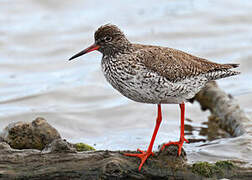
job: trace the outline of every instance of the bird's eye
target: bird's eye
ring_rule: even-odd
[[[108,42],[112,40],[112,37],[108,36],[107,36],[103,39],[107,42]]]

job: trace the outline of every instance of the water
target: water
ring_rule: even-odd
[[[39,116],[43,117],[59,131],[62,137],[74,142],[86,142],[98,149],[122,150],[127,149],[134,150],[138,148],[146,149],[154,127],[156,112],[156,106],[136,103],[126,99],[113,89],[105,80],[100,70],[101,53],[95,52],[86,55],[74,61],[68,62],[67,59],[77,52],[93,43],[93,33],[101,24],[112,23],[118,25],[127,35],[130,40],[134,42],[166,46],[175,48],[222,63],[240,63],[241,75],[218,81],[219,85],[227,92],[233,95],[250,118],[252,117],[252,108],[251,104],[252,92],[252,50],[252,2],[248,0],[239,1],[231,0],[227,1],[223,0],[185,0],[177,1],[173,0],[160,2],[139,0],[118,1],[114,0],[108,2],[96,0],[91,1],[29,0],[1,0],[0,5],[0,50],[0,88],[0,125],[1,129],[11,122],[20,121],[30,121]],[[184,145],[190,162],[201,160],[214,161],[224,159],[234,159],[247,162],[246,166],[252,166],[252,140],[251,133],[237,138],[222,138]],[[160,143],[179,139],[179,105],[164,105],[163,121],[154,146],[155,151]],[[201,112],[199,104],[186,104],[186,117],[193,121],[186,121],[187,129],[187,138],[207,139],[207,135],[201,135],[200,131],[208,126],[204,124],[210,112]]]

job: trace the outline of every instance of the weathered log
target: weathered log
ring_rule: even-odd
[[[199,102],[203,111],[209,109],[214,117],[218,119],[220,127],[227,131],[231,136],[236,137],[252,131],[252,130],[248,128],[252,128],[252,127],[248,125],[250,121],[244,112],[240,107],[237,102],[231,95],[227,94],[222,90],[220,89],[215,81],[211,81],[195,96],[193,100],[195,100]]]
[[[92,151],[78,152],[67,142],[61,139],[56,139],[42,151],[38,150],[30,149],[21,150],[13,149],[5,142],[0,142],[0,179],[27,179],[31,180],[46,179],[54,179],[58,180],[71,179],[81,179],[85,180],[100,179],[173,179],[202,179],[211,177],[214,178],[248,179],[252,179],[252,169],[248,169],[240,168],[232,163],[224,161],[213,164],[205,163],[197,163],[193,165],[186,164],[186,156],[183,150],[181,157],[177,157],[177,146],[170,146],[161,152],[157,152],[155,156],[149,158],[141,171],[138,171],[139,159],[124,156],[121,151]]]

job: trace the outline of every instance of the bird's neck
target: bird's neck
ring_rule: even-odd
[[[128,43],[129,44],[122,44],[118,46],[114,46],[103,50],[105,51],[101,52],[103,53],[103,56],[110,57],[115,57],[121,54],[125,54],[130,53],[132,48],[132,44]]]

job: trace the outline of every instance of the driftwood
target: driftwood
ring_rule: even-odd
[[[247,124],[252,121],[250,121],[244,112],[240,107],[237,102],[231,95],[227,94],[222,90],[220,89],[215,81],[211,81],[213,82],[210,82],[197,94],[193,100],[195,100],[199,102],[201,106],[202,110],[204,110],[209,109],[214,117],[215,117],[219,120],[219,124],[221,128],[227,131],[231,136],[236,137],[242,135],[246,133],[252,132],[252,129],[247,129],[252,127],[248,125]]]
[[[89,180],[96,179],[169,179],[203,179],[208,178],[219,179],[223,178],[234,179],[252,179],[252,168],[241,168],[237,162],[222,161],[211,164],[206,162],[191,164],[186,164],[186,154],[183,149],[180,157],[177,156],[177,146],[169,146],[163,151],[156,152],[154,156],[149,158],[143,167],[141,171],[138,171],[139,159],[137,158],[124,156],[122,151],[91,151],[77,152],[75,146],[59,138],[54,140],[42,150],[28,149],[17,150],[10,147],[4,140],[0,138],[0,179],[21,179],[25,180],[52,179],[85,179]],[[224,128],[233,136],[240,136],[248,131],[243,124],[249,122],[243,111],[239,107],[233,98],[220,90],[214,82],[207,84],[205,89],[198,93],[195,98],[201,105],[203,109],[210,109],[213,115],[219,118],[220,126]]]
[[[145,179],[202,179],[205,177],[238,179],[252,179],[251,169],[245,169],[237,167],[230,162],[219,162],[215,164],[201,163],[190,165],[186,164],[186,156],[183,150],[181,157],[177,157],[177,146],[171,146],[161,152],[156,153],[156,156],[149,158],[141,171],[138,171],[139,160],[137,158],[127,157],[122,154],[124,152],[116,151],[93,151],[77,152],[65,141],[61,139],[56,139],[49,146],[42,151],[32,149],[20,150],[12,149],[6,142],[0,142],[0,179],[27,179],[31,180],[46,179],[54,179],[58,180],[71,179],[71,180],[78,179],[88,180],[97,179],[130,179],[134,180]]]

